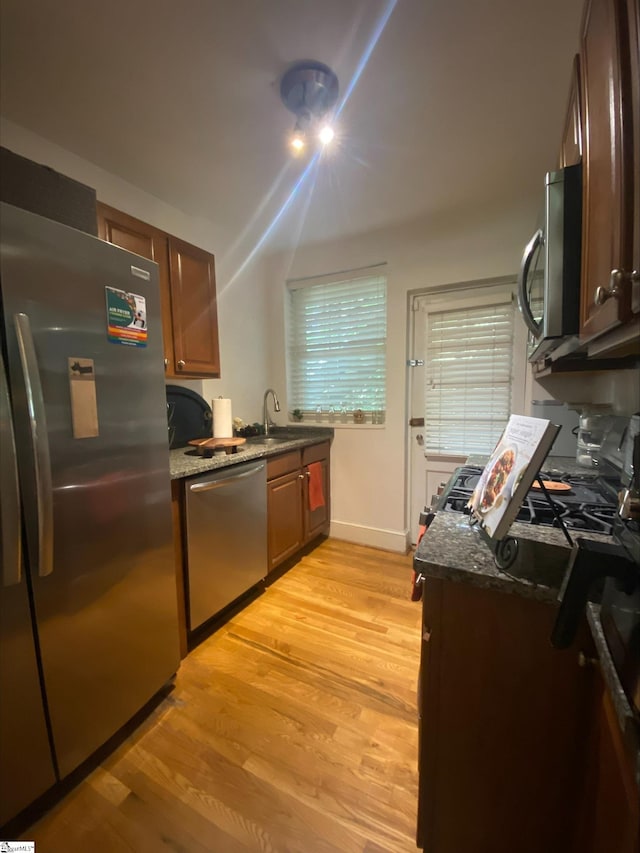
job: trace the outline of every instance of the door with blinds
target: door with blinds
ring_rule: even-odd
[[[431,505],[440,485],[448,480],[451,473],[471,455],[476,455],[480,463],[495,445],[511,413],[523,413],[526,363],[526,332],[514,303],[515,278],[497,282],[481,283],[452,290],[420,294],[414,297],[412,308],[412,343],[415,361],[419,364],[411,372],[412,417],[424,417],[423,426],[410,428],[411,453],[410,526],[413,543],[417,536],[419,514],[425,505]]]

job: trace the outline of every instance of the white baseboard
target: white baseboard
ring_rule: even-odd
[[[409,546],[409,530],[399,531],[382,529],[332,520],[330,527],[330,537],[337,539],[399,553],[407,553]]]

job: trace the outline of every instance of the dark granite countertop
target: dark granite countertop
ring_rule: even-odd
[[[508,533],[519,540],[518,556],[507,572],[497,568],[492,551],[478,527],[469,525],[469,516],[453,511],[439,511],[417,547],[414,557],[416,568],[426,576],[457,581],[544,601],[556,602],[571,552],[570,546],[559,529],[515,522]],[[581,536],[611,542],[611,537],[581,532]]]
[[[287,439],[274,444],[267,444],[260,440],[264,437],[257,436],[240,445],[237,452],[230,454],[220,451],[209,457],[188,454],[193,448],[179,448],[170,451],[170,471],[172,480],[184,478],[248,461],[254,459],[271,456],[317,443],[321,441],[332,440],[334,433],[333,427],[296,427],[283,429],[275,427],[270,434],[275,437],[286,433]]]

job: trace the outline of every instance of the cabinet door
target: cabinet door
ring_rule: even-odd
[[[584,150],[583,162],[584,172],[581,309],[581,339],[589,340],[629,320],[631,315],[632,210],[633,192],[633,149],[629,65],[630,61],[626,17],[625,0],[587,0],[583,27],[581,59],[583,88]],[[611,277],[614,270],[623,270],[624,276]]]
[[[631,268],[635,273],[632,283],[631,307],[633,314],[640,314],[640,3],[636,0],[627,0],[630,55],[630,83],[632,118],[632,131],[633,143],[632,150],[634,159],[632,171],[633,177],[633,206],[632,229],[633,240]]]
[[[175,361],[178,375],[220,376],[220,369],[214,258],[210,253],[170,236],[169,240],[171,296]]]
[[[600,673],[595,671],[594,694],[589,712],[591,723],[589,737],[586,742],[587,770],[583,780],[582,801],[578,816],[578,832],[574,849],[583,853],[637,853],[640,840],[640,802],[631,757],[626,751],[617,716],[607,689]]]
[[[304,470],[304,494],[303,498],[304,512],[304,538],[305,542],[309,541],[322,533],[326,533],[330,519],[329,512],[329,463],[328,459],[323,459],[318,461],[321,466],[323,495],[325,500],[324,505],[320,506],[313,510],[310,509],[309,500],[309,484],[310,474],[308,466]]]
[[[268,547],[268,565],[270,571],[301,548],[303,544],[302,497],[303,473],[298,469],[285,475],[272,480],[267,483]]]
[[[560,155],[560,168],[578,164],[582,158],[582,125],[580,103],[580,60],[577,54],[574,59],[572,77]]]
[[[303,500],[304,538],[305,543],[323,533],[328,533],[330,518],[330,479],[329,446],[328,442],[303,449]],[[322,487],[324,504],[311,511],[309,502],[309,483],[311,474],[308,466],[316,462],[321,465]]]
[[[98,224],[98,236],[103,240],[158,263],[160,291],[165,373],[170,376],[175,374],[173,359],[173,345],[171,315],[171,300],[169,282],[168,237],[156,228],[99,202],[97,206]]]
[[[447,853],[481,850],[496,853],[536,853],[569,850],[578,795],[577,787],[583,774],[582,756],[587,726],[583,713],[589,696],[590,672],[578,666],[578,646],[560,652],[552,648],[549,639],[556,611],[549,604],[455,582],[428,578],[424,585],[423,636],[420,679],[421,695],[418,838],[426,850]]]

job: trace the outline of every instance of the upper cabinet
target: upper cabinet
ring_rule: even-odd
[[[120,211],[98,202],[98,235],[102,239],[154,261],[158,263],[163,330],[165,375],[172,378],[220,377],[220,367],[214,256]]]
[[[625,354],[624,346],[637,346],[638,334],[632,311],[638,311],[639,270],[638,245],[640,225],[638,182],[640,139],[638,128],[638,0],[587,0],[583,22],[580,63],[582,89],[581,96],[583,155],[583,237],[580,338],[589,344],[589,354]]]
[[[576,54],[574,61],[572,78],[561,148],[559,164],[561,168],[578,164],[582,158],[582,124],[580,94],[580,57]]]
[[[193,375],[220,376],[220,370],[214,256],[174,237],[169,237],[170,279],[174,357],[179,376],[186,373]]]

